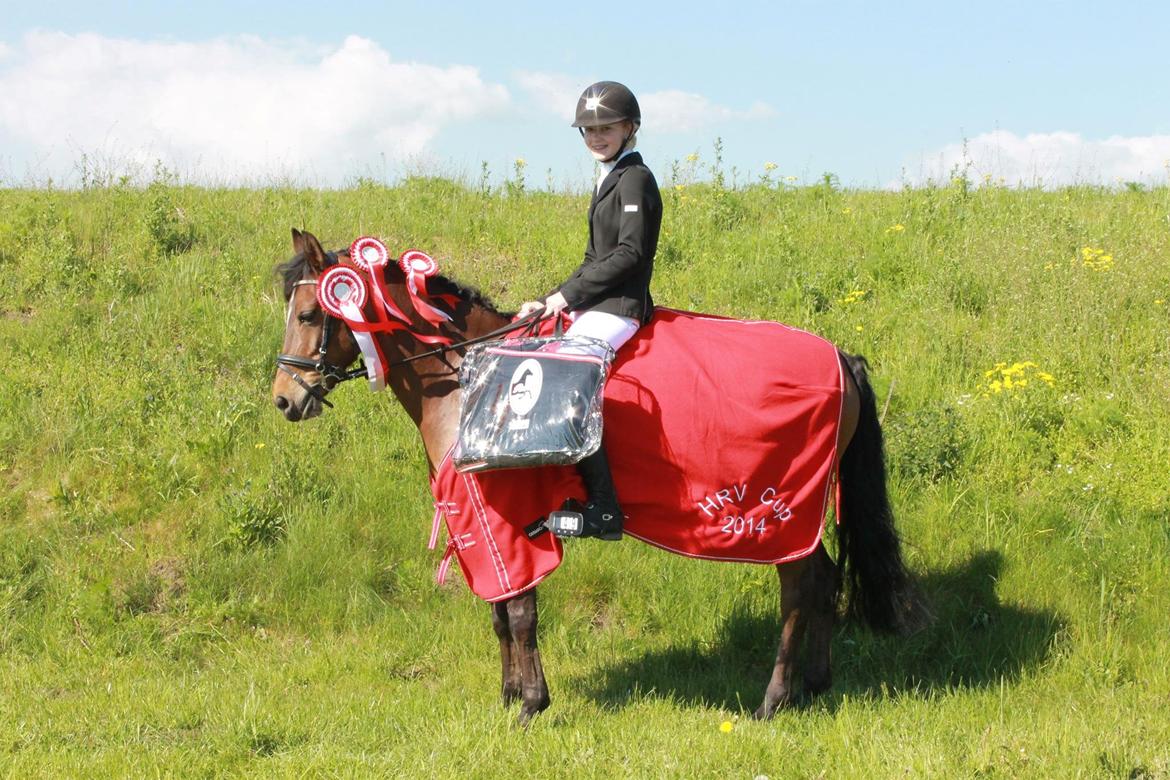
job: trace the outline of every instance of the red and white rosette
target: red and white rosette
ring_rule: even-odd
[[[400,266],[408,278],[419,276],[428,277],[436,275],[439,269],[436,261],[426,253],[416,249],[410,249],[403,253],[399,260]]]
[[[363,236],[355,240],[351,245],[349,253],[352,262],[368,271],[378,268],[385,267],[389,259],[389,252],[387,248],[379,239],[368,236]]]
[[[327,270],[320,278],[317,289],[318,302],[330,314],[349,323],[353,322],[364,323],[365,319],[362,310],[366,302],[368,293],[366,284],[355,269],[338,265]]]
[[[451,316],[424,300],[423,296],[431,297],[427,287],[427,279],[437,274],[439,269],[435,260],[421,250],[411,249],[403,253],[399,260],[399,265],[405,276],[408,292],[417,311],[425,320],[436,326],[451,320]]]
[[[367,285],[355,268],[338,265],[329,269],[320,277],[317,288],[318,302],[327,313],[340,319],[347,324],[364,358],[371,389],[376,391],[385,388],[385,364],[377,344],[371,333],[371,324],[366,320],[364,309],[368,296]]]

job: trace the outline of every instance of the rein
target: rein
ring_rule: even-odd
[[[352,369],[331,364],[325,359],[329,344],[340,320],[323,310],[324,322],[316,357],[304,357],[280,353],[276,359],[277,368],[288,375],[312,396],[326,406],[333,408],[333,404],[326,399],[325,395],[341,383],[366,375],[367,368],[363,359]],[[544,310],[538,310],[520,319],[482,335],[438,347],[431,350],[387,363],[386,369],[442,354],[494,339],[515,331],[532,326],[543,316]],[[314,371],[322,376],[322,384],[311,384],[289,366]],[[294,288],[303,285],[318,285],[318,279],[303,279],[294,283]],[[336,265],[337,253],[326,254],[326,267]]]

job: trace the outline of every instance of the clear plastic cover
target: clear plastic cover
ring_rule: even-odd
[[[452,459],[457,470],[461,472],[575,463],[596,451],[602,442],[602,390],[613,359],[613,350],[607,343],[590,337],[573,337],[515,339],[480,345],[469,350],[459,370],[462,389],[458,445]]]

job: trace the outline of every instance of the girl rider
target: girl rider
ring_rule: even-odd
[[[521,317],[543,308],[546,318],[566,312],[572,321],[568,334],[595,338],[606,342],[617,352],[650,317],[654,309],[649,290],[662,214],[662,203],[656,180],[634,148],[641,119],[638,102],[630,90],[618,82],[602,81],[589,86],[579,98],[573,127],[578,128],[591,155],[601,164],[589,211],[589,234],[582,264],[565,281],[540,301],[525,302],[519,311]],[[589,497],[568,526],[581,532],[566,535],[592,536],[605,540],[621,540],[624,515],[619,506],[604,446],[577,464]],[[554,531],[567,513],[560,511],[549,518]]]

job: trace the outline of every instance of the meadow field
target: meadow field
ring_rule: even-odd
[[[885,425],[892,497],[909,564],[935,618],[911,637],[876,636],[843,621],[834,636],[834,687],[810,706],[754,723],[779,636],[776,573],[769,567],[689,561],[637,543],[575,543],[541,590],[541,643],[553,706],[524,731],[499,701],[499,660],[486,609],[454,573],[445,588],[432,582],[439,555],[425,548],[432,511],[421,440],[394,398],[352,382],[332,395],[336,408],[305,424],[286,423],[268,397],[285,309],[272,268],[291,254],[289,227],[309,229],[334,249],[365,233],[434,254],[445,272],[509,309],[553,286],[580,262],[588,196],[533,187],[518,170],[502,187],[415,176],[389,188],[367,180],[336,192],[285,187],[220,190],[181,185],[161,171],[149,186],[107,180],[74,190],[0,189],[0,776],[7,777],[938,777],[1170,777],[1170,187],[1015,189],[957,178],[947,186],[869,192],[789,182],[766,171],[748,186],[696,173],[693,159],[662,178],[666,212],[653,289],[661,305],[791,323],[869,358]]]

